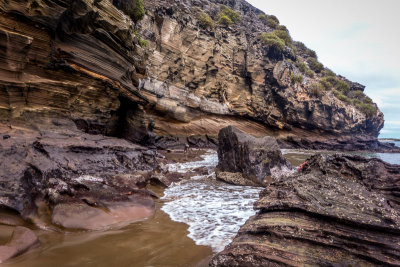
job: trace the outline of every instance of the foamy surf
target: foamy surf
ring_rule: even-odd
[[[229,185],[215,180],[214,169],[218,162],[217,153],[210,150],[203,156],[203,160],[194,162],[170,164],[168,168],[172,171],[185,172],[198,167],[207,167],[209,170],[209,175],[195,176],[188,180],[172,185],[165,190],[163,199],[165,203],[161,209],[169,215],[173,221],[186,223],[189,227],[189,232],[188,237],[194,240],[197,245],[202,245],[209,246],[216,252],[222,251],[225,246],[229,244],[239,229],[249,217],[255,214],[253,207],[254,202],[258,199],[261,188]]]

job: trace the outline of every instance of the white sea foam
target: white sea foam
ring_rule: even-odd
[[[190,180],[181,182],[173,185],[165,190],[163,199],[165,203],[162,210],[168,214],[172,220],[185,223],[189,225],[189,237],[199,245],[211,246],[215,252],[219,252],[230,242],[240,228],[250,216],[254,215],[253,204],[258,198],[261,188],[237,186],[229,185],[215,180],[215,175],[212,171],[218,162],[216,151],[209,151],[204,156],[202,161],[192,162],[181,164],[171,164],[169,167],[171,171],[185,172],[193,168],[204,166],[208,167],[210,171],[210,175],[198,176],[194,176]]]

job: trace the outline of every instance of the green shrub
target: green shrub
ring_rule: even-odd
[[[263,14],[260,14],[258,17],[259,19],[265,22],[267,22],[267,15]]]
[[[353,103],[352,102],[348,97],[344,95],[340,92],[336,90],[333,91],[333,92],[336,97],[340,100],[349,104]]]
[[[261,41],[263,42],[265,46],[272,47],[277,50],[279,51],[283,51],[285,48],[285,42],[276,35],[274,34],[276,33],[262,33],[260,36]]]
[[[219,15],[218,23],[228,26],[232,24],[233,24],[233,22],[228,16],[224,15],[220,16]]]
[[[313,76],[314,78],[314,72],[310,69],[306,63],[300,60],[296,63],[297,68],[298,67],[300,71],[301,72],[307,76],[312,78]]]
[[[334,76],[326,76],[321,79],[320,78],[321,85],[322,83],[327,90],[334,88],[339,91],[345,94],[347,94],[350,90],[351,88],[349,83],[341,80],[337,78]]]
[[[348,93],[348,97],[353,98],[351,99],[356,99],[360,101],[361,101],[365,98],[365,94],[361,91],[352,91]]]
[[[318,97],[318,98],[323,96],[325,92],[324,86],[319,83],[313,83],[309,86],[310,94],[313,96]]]
[[[350,91],[351,87],[350,86],[347,82],[337,79],[336,80],[335,88],[340,91],[346,94]]]
[[[275,29],[279,25],[279,21],[276,16],[272,15],[270,15],[269,17],[268,15],[267,21],[267,25],[271,28]]]
[[[295,42],[294,43],[295,47],[299,50],[302,51],[306,51],[307,49],[307,48],[304,43],[297,41]]]
[[[132,8],[129,13],[129,14],[135,23],[139,21],[144,18],[145,12],[143,2],[142,0],[133,0],[132,2],[134,3]]]
[[[276,29],[274,32],[276,36],[277,36],[281,39],[284,40],[284,41],[287,46],[291,46],[293,41],[291,37],[288,32],[284,30],[280,30]]]
[[[203,26],[205,28],[212,28],[214,27],[214,23],[212,19],[207,13],[203,12],[202,11],[199,15],[199,19],[201,26]]]
[[[336,78],[334,77],[329,76],[327,77],[322,77],[324,78],[320,79],[320,83],[324,86],[325,90],[331,90],[334,86],[335,83],[336,85]]]
[[[304,62],[300,60],[296,63],[297,68],[298,67],[300,71],[300,72],[305,73],[305,72],[308,68],[307,64]]]
[[[309,57],[317,59],[317,55],[315,51],[311,49],[306,48],[306,53]]]
[[[145,12],[143,2],[143,0],[113,0],[113,5],[115,5],[118,9],[122,10],[125,14],[129,15],[134,22],[136,23],[139,21],[144,18]]]
[[[285,31],[289,33],[289,31],[286,26],[282,25],[278,25],[280,26],[277,26],[276,30],[278,30]]]
[[[148,40],[147,40],[140,38],[138,40],[139,45],[143,48],[145,48],[148,44]]]
[[[326,68],[321,72],[323,76],[336,76],[336,74],[334,72],[327,68]]]
[[[293,84],[300,83],[300,85],[303,81],[303,76],[301,74],[297,75],[293,73],[291,73],[291,83]]]
[[[360,110],[362,112],[368,117],[372,117],[372,116],[376,115],[377,111],[376,107],[372,104],[366,103],[360,103],[356,105],[356,108]]]
[[[309,66],[311,70],[316,71],[314,72],[318,73],[322,71],[324,67],[322,63],[318,62],[319,61],[315,58],[313,57],[309,57],[307,61]]]
[[[148,45],[148,41],[142,38],[138,31],[134,31],[134,34],[137,36],[138,40],[138,44],[143,48],[147,46]]]
[[[373,104],[373,103],[372,99],[364,94],[364,96],[365,96],[363,100],[365,101],[363,102],[369,104]]]
[[[241,19],[240,15],[235,11],[225,6],[224,6],[219,13],[218,18],[219,16],[218,22],[225,25],[231,25],[231,24],[239,22]]]
[[[307,69],[305,72],[305,75],[311,78],[313,78],[314,77],[314,73],[311,69]]]

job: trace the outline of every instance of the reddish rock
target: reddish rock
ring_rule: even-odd
[[[17,226],[14,231],[9,241],[4,245],[0,247],[0,263],[1,263],[11,258],[19,255],[25,252],[30,248],[39,242],[37,237],[34,232],[27,228],[21,226]]]

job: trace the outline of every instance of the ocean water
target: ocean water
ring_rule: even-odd
[[[172,220],[184,223],[188,225],[189,237],[194,240],[197,245],[201,245],[210,246],[214,252],[222,251],[225,246],[229,244],[239,229],[246,221],[251,216],[255,214],[253,207],[254,202],[259,198],[260,188],[245,186],[235,186],[220,182],[215,179],[214,169],[218,162],[217,152],[209,150],[203,157],[203,160],[181,164],[170,164],[168,169],[180,172],[186,172],[200,166],[206,166],[209,170],[209,175],[195,176],[189,180],[185,180],[175,184],[166,189],[162,198],[165,202],[161,209],[169,215]]]

